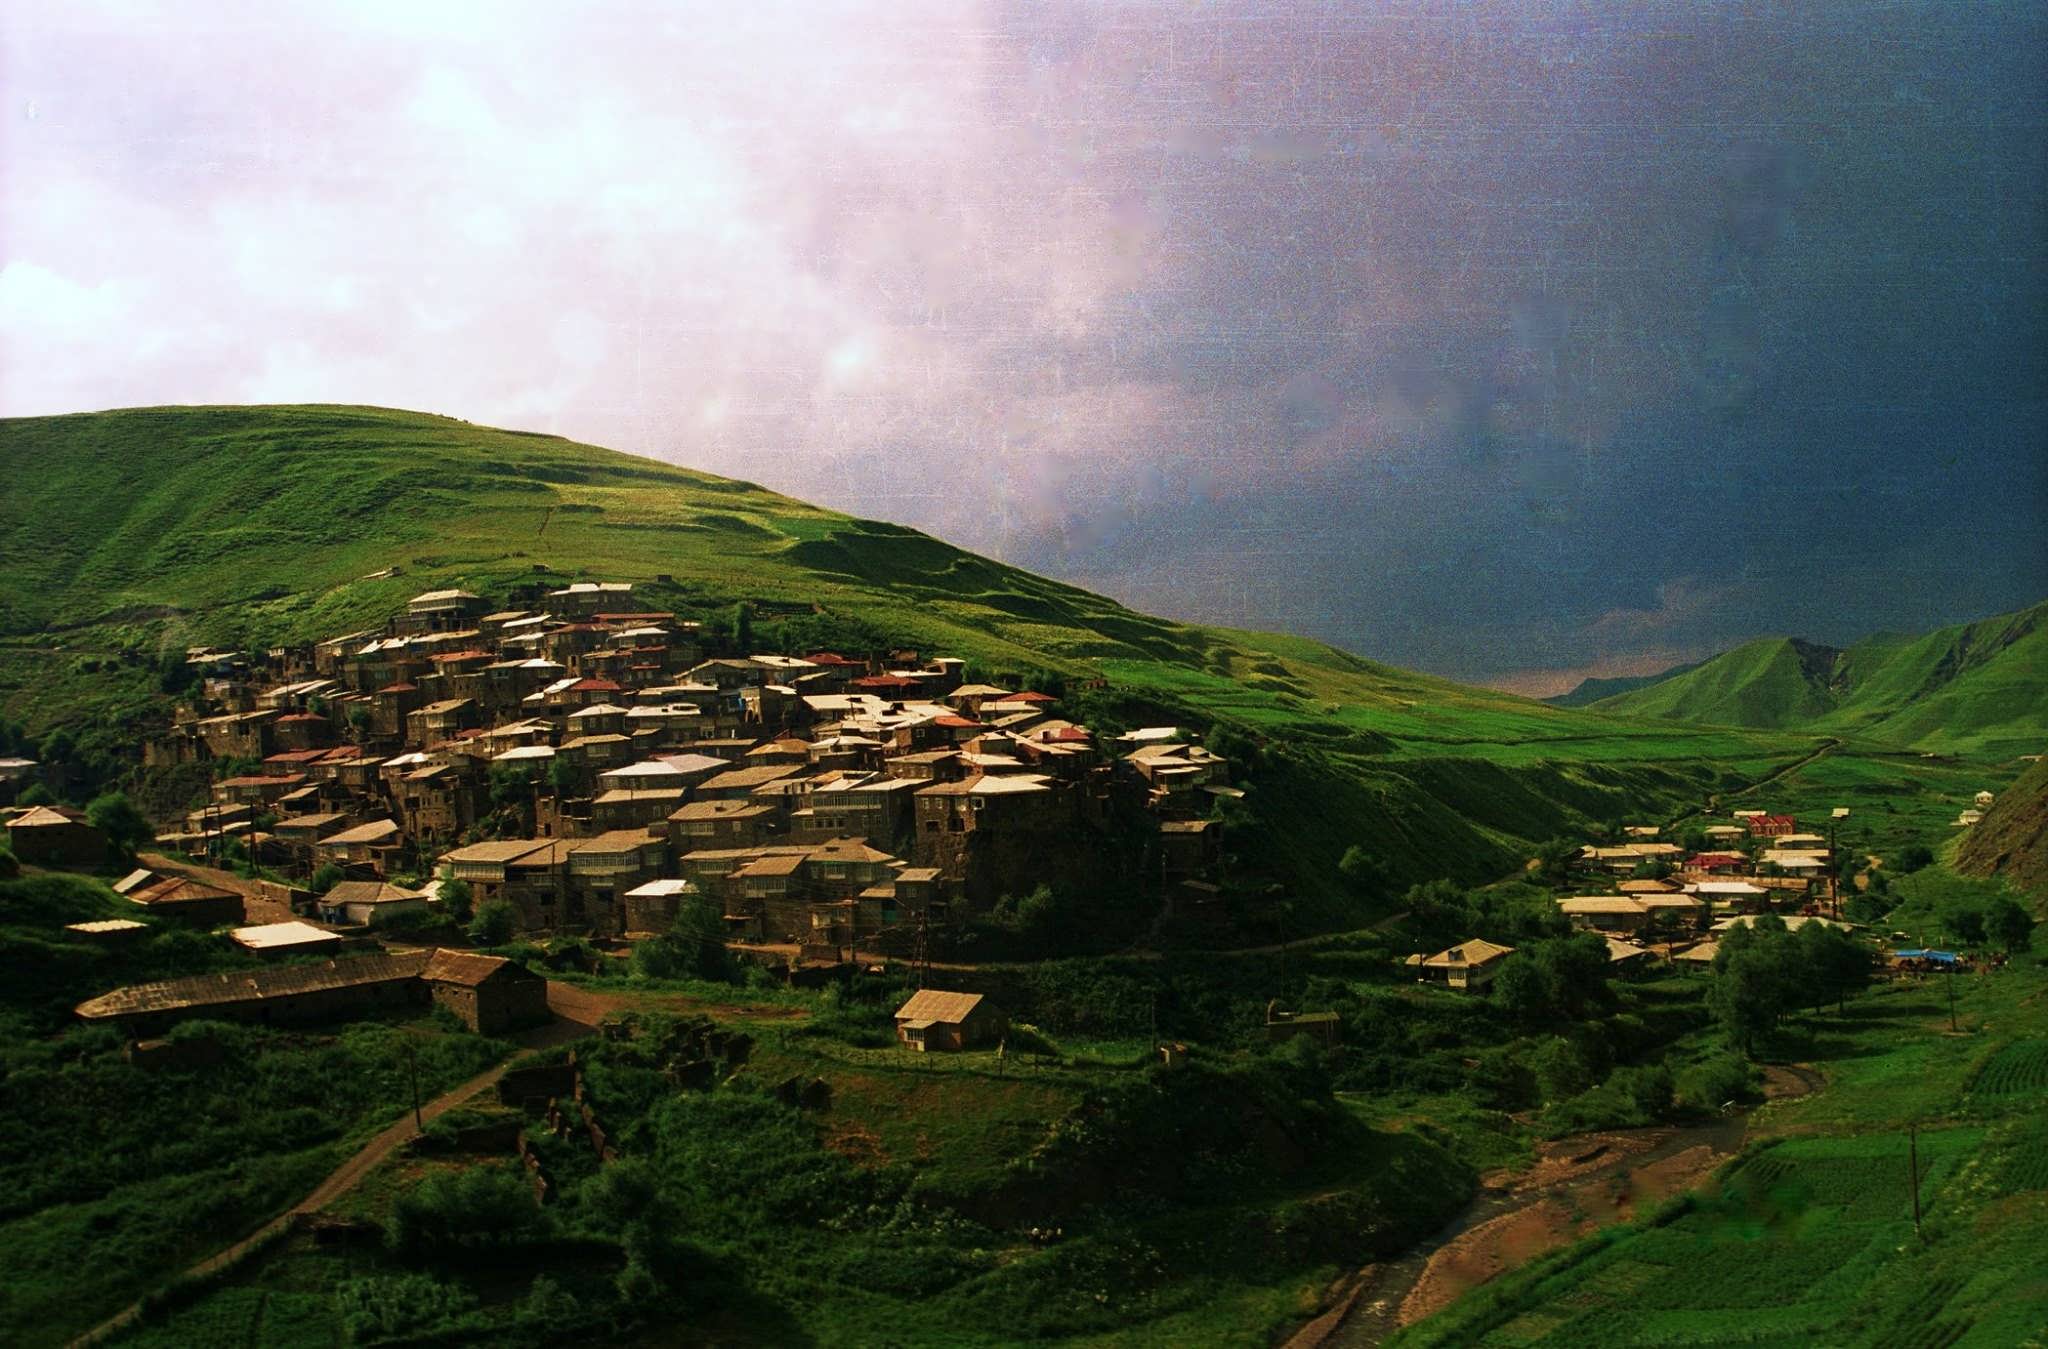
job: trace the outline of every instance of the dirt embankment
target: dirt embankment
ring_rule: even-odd
[[[1663,1201],[1703,1185],[1744,1143],[1748,1121],[1740,1116],[1683,1127],[1606,1131],[1541,1144],[1535,1164],[1519,1172],[1496,1172],[1483,1177],[1480,1195],[1433,1246],[1361,1271],[1334,1290],[1326,1311],[1288,1342],[1288,1349],[1362,1349],[1441,1310],[1465,1293],[1548,1252],[1610,1224],[1629,1221]],[[1824,1080],[1809,1067],[1772,1065],[1764,1069],[1766,1100],[1788,1099],[1819,1089]]]

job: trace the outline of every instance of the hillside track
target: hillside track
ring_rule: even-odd
[[[235,1243],[186,1268],[170,1282],[190,1281],[228,1268],[351,1191],[388,1158],[419,1134],[419,1126],[463,1105],[496,1085],[510,1067],[510,1057],[419,1107],[417,1123],[411,1111],[373,1137],[317,1185],[306,1198]],[[72,1349],[104,1344],[139,1321],[144,1305],[138,1301],[70,1342]],[[590,1032],[591,1026],[575,1020],[558,1020],[517,1037],[521,1048],[537,1048],[581,1038]]]

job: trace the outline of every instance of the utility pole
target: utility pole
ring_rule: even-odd
[[[416,1051],[409,1043],[405,1048],[408,1060],[413,1106],[413,1112],[415,1116],[416,1132],[423,1133],[424,1129],[418,1085]]]
[[[1916,1241],[1924,1241],[1921,1230],[1921,1208],[1918,1190],[1919,1180],[1917,1165],[1917,1120],[1909,1124],[1909,1170]]]

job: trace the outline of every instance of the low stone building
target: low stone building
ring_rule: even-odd
[[[158,1036],[181,1021],[191,1019],[230,1020],[285,1025],[344,1019],[384,1010],[444,1005],[479,1033],[498,1034],[549,1018],[545,979],[501,957],[437,950],[349,956],[314,963],[288,964],[125,986],[79,1004],[74,1013],[88,1023],[118,1025],[134,1036]]]
[[[163,876],[141,882],[118,892],[153,916],[170,918],[200,926],[210,927],[223,923],[242,923],[245,919],[245,900],[239,893],[180,876]]]
[[[353,1016],[383,1008],[426,1005],[430,995],[419,977],[428,959],[425,952],[402,955],[369,955],[181,978],[121,987],[77,1005],[75,1014],[89,1023],[118,1025],[138,1036],[154,1036],[187,1019],[241,1020],[269,1024],[297,1024]]]
[[[41,866],[96,866],[108,860],[108,839],[104,833],[88,824],[80,813],[47,806],[35,806],[16,816],[6,825],[10,851],[23,863]]]
[[[502,957],[443,950],[434,951],[420,975],[434,1004],[453,1010],[472,1030],[488,1035],[495,1035],[548,1021],[547,980],[519,964]]]

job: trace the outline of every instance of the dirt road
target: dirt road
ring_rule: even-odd
[[[346,1194],[419,1132],[412,1114],[408,1113],[369,1140],[297,1204],[236,1243],[187,1268],[180,1277],[197,1277],[231,1265],[305,1216],[317,1212]],[[509,1059],[421,1105],[420,1122],[430,1122],[492,1088],[508,1069]],[[589,1033],[590,1025],[573,1020],[552,1023],[518,1038],[522,1047],[531,1048],[577,1039]],[[101,1344],[135,1321],[143,1310],[137,1302],[71,1342],[73,1347]]]
[[[1347,1281],[1335,1306],[1288,1341],[1288,1349],[1364,1349],[1444,1308],[1466,1292],[1607,1224],[1627,1221],[1647,1207],[1705,1183],[1720,1165],[1740,1151],[1748,1130],[1746,1114],[1689,1126],[1607,1131],[1542,1144],[1536,1165],[1518,1174],[1498,1173],[1482,1178],[1480,1194],[1438,1237],[1388,1262],[1368,1267]],[[1765,1069],[1766,1100],[1788,1099],[1820,1088],[1822,1077],[1809,1068],[1775,1065]]]

